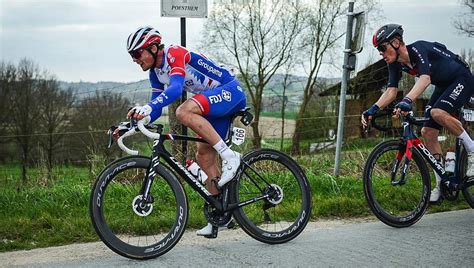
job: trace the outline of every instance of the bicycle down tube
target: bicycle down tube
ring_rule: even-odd
[[[406,120],[404,118],[402,123],[404,128],[403,136],[406,142],[406,147],[404,153],[400,152],[397,156],[397,162],[393,169],[392,174],[392,184],[403,184],[408,166],[410,161],[412,157],[412,148],[416,148],[418,152],[420,152],[423,157],[429,164],[436,173],[442,178],[442,182],[451,182],[454,180],[455,184],[451,186],[456,189],[458,188],[460,179],[457,175],[460,175],[460,169],[459,160],[456,164],[453,176],[449,176],[443,166],[442,162],[438,161],[429,150],[422,142],[414,133],[412,128],[412,124],[417,125],[426,122],[429,118],[425,118],[417,119],[411,118]],[[402,158],[403,154],[405,154],[406,158],[403,170],[401,176],[401,178],[397,183],[394,177],[399,165],[399,162]],[[458,138],[456,138],[456,143],[455,147],[456,159],[460,159],[461,151],[461,140]]]

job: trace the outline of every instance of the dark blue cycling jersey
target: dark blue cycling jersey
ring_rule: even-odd
[[[436,86],[445,87],[452,83],[452,81],[457,77],[471,72],[466,65],[459,60],[457,55],[450,51],[442,44],[436,42],[418,41],[406,46],[409,54],[410,61],[413,67],[411,68],[398,62],[393,63],[388,65],[389,73],[389,80],[388,87],[398,87],[398,83],[401,77],[401,71],[405,72],[418,77],[425,74],[430,76],[432,84]]]

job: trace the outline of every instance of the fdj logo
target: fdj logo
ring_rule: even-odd
[[[222,90],[222,98],[227,101],[230,102],[231,100],[231,92],[224,90]]]
[[[194,85],[194,84],[193,80],[186,80],[185,83],[186,86],[190,87]]]
[[[214,96],[209,96],[209,100],[211,104],[222,102],[222,98],[221,95],[212,95]]]

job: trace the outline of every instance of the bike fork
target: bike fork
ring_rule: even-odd
[[[148,203],[153,203],[153,198],[150,194],[150,190],[152,186],[156,172],[155,168],[159,165],[159,157],[155,156],[153,156],[152,160],[145,175],[145,178],[142,185],[140,192],[143,197],[144,200]]]
[[[412,151],[411,153],[412,143],[409,141],[407,141],[406,149],[404,153],[402,150],[398,151],[396,158],[394,162],[391,174],[391,183],[393,186],[400,185],[400,186],[405,184],[406,182],[406,173],[408,169],[410,161],[412,157]],[[401,161],[404,155],[406,156],[401,173],[400,178],[401,179],[397,180],[397,172],[400,166]]]

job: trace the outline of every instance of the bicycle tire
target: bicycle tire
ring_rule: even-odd
[[[370,154],[364,168],[363,179],[364,194],[371,210],[376,217],[384,223],[390,226],[400,228],[411,226],[419,220],[424,214],[429,204],[430,190],[431,184],[429,172],[426,164],[420,153],[414,148],[412,158],[407,171],[406,183],[403,185],[397,185],[393,186],[391,182],[391,173],[396,154],[400,150],[405,150],[405,146],[400,140],[391,140],[379,143]],[[404,155],[398,170],[402,169],[405,156]],[[395,203],[396,200],[403,200],[403,203],[399,202]],[[400,178],[399,171],[397,177]]]
[[[104,169],[97,178],[91,192],[89,208],[91,219],[95,230],[102,241],[113,251],[125,257],[133,259],[146,259],[155,258],[167,252],[174,247],[183,235],[188,218],[188,202],[183,188],[173,173],[160,164],[155,168],[156,174],[150,193],[154,199],[148,215],[139,215],[133,207],[141,197],[139,193],[147,170],[151,162],[150,158],[139,156],[129,156],[113,162]]]
[[[462,191],[464,198],[471,208],[474,208],[474,177],[469,178],[465,176],[466,174],[467,166],[468,162],[467,157],[467,153],[465,149],[462,149],[460,157],[460,171],[462,179],[463,186]]]
[[[278,189],[273,185],[277,185],[283,193],[270,198],[264,199],[237,209],[232,213],[235,219],[243,230],[250,236],[259,241],[270,244],[275,244],[288,242],[298,236],[304,229],[310,219],[311,211],[311,190],[307,179],[303,171],[295,161],[288,156],[281,152],[269,149],[262,149],[249,152],[243,158],[244,163],[242,174],[235,179],[230,186],[230,199],[231,203],[236,203],[249,200],[261,194],[269,189]],[[259,183],[260,190],[251,180],[252,179]],[[263,177],[271,186],[263,182]],[[254,172],[258,172],[259,176]]]

